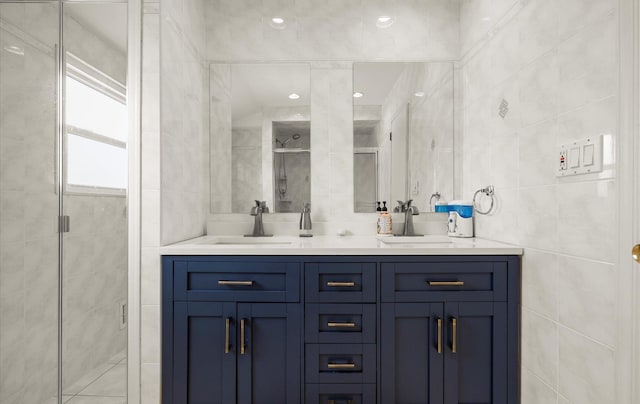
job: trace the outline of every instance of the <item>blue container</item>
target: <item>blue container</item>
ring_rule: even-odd
[[[463,201],[451,201],[448,207],[450,211],[454,211],[458,213],[461,217],[465,218],[469,218],[473,216],[473,205],[471,202]]]
[[[450,210],[450,206],[445,202],[437,202],[434,209],[435,212],[441,212],[448,213]]]

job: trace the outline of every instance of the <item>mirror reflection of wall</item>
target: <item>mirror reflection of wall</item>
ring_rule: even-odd
[[[354,178],[359,179],[354,181],[354,212],[375,212],[375,201],[387,201],[390,208],[397,205],[398,200],[412,199],[422,212],[430,210],[429,201],[431,195],[438,192],[446,199],[452,199],[454,179],[453,165],[454,125],[454,94],[453,67],[451,63],[354,63]],[[361,155],[364,147],[377,154],[377,165],[365,164]],[[375,199],[371,199],[371,188],[377,189]],[[367,182],[376,181],[376,187],[365,186]]]
[[[264,200],[272,212],[298,212],[302,202],[310,202],[310,162],[309,153],[310,141],[309,66],[305,64],[272,63],[268,64],[210,64],[210,103],[211,187],[211,213],[248,213],[257,200]]]

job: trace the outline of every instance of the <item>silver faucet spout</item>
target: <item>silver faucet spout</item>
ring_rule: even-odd
[[[413,218],[414,215],[419,215],[419,211],[417,207],[411,205],[412,200],[405,201],[407,202],[398,201],[399,205],[393,210],[396,212],[404,212],[404,220],[403,229],[401,234],[394,234],[394,236],[422,236],[422,234],[416,234],[414,229]]]
[[[255,200],[256,204],[251,210],[250,215],[255,217],[254,222],[254,226],[253,231],[251,235],[245,235],[245,237],[267,237],[274,236],[271,234],[265,234],[264,230],[263,217],[263,213],[269,213],[269,209],[266,204],[266,201]]]

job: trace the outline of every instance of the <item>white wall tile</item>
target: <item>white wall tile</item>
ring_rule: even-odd
[[[568,329],[561,327],[559,331],[559,393],[573,403],[590,404],[599,404],[611,401],[615,394],[615,360],[613,351],[587,338]]]
[[[616,334],[611,327],[607,326],[616,316],[616,269],[614,265],[610,264],[565,256],[559,256],[558,261],[558,288],[563,291],[558,296],[558,307],[560,323],[611,347],[616,347]]]
[[[558,323],[540,316],[526,309],[522,311],[522,366],[530,371],[543,381],[548,385],[555,389],[557,385],[558,367]]]
[[[555,254],[527,248],[523,257],[522,270],[522,306],[550,319],[557,321],[558,315],[558,256]]]
[[[539,378],[526,368],[522,368],[522,381],[521,385],[522,391],[522,404],[557,404],[557,392],[546,384]]]

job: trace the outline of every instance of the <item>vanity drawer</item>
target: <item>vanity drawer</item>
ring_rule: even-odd
[[[305,341],[312,343],[376,343],[376,304],[307,304],[305,310]]]
[[[252,302],[299,302],[300,280],[300,265],[296,263],[279,262],[225,261],[190,261],[188,262],[175,262],[174,267],[174,300],[193,301],[229,301]]]
[[[306,384],[305,404],[372,404],[376,403],[376,384]]]
[[[424,302],[445,300],[450,301],[506,301],[507,281],[507,262],[464,262],[457,262],[381,263],[381,301],[386,302]]]
[[[307,344],[305,356],[306,383],[376,383],[376,344]]]
[[[376,263],[306,263],[305,267],[306,285],[306,301],[315,303],[362,302],[376,302]]]

